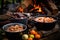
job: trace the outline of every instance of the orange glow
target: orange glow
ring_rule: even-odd
[[[29,10],[29,12],[33,12],[33,11],[41,13],[40,12],[44,13],[43,12],[43,11],[40,5],[36,5],[36,0],[34,0],[35,4],[34,2],[33,8]],[[23,13],[24,11],[25,10],[21,7],[19,7],[18,11],[19,9],[19,12]]]
[[[41,12],[42,12],[41,8],[40,8],[36,11]]]
[[[42,12],[42,10],[41,7],[39,5],[36,5],[34,4],[34,8],[29,11],[33,11],[33,10],[36,10],[37,12]],[[37,9],[37,10],[36,9]]]
[[[37,12],[42,12],[42,10],[40,6],[38,5],[37,7],[36,5],[34,6],[36,10],[37,9],[38,9]]]
[[[34,8],[37,9],[39,8],[39,5],[35,5],[34,3]]]
[[[19,7],[18,11],[19,9],[19,12],[23,13],[23,8],[21,7]]]

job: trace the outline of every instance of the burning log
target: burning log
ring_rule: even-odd
[[[39,6],[34,5],[34,8],[31,9],[30,12],[34,10],[36,10],[38,12],[42,12],[42,10],[40,6],[38,5]]]
[[[20,7],[18,9],[19,12],[23,13],[23,9],[24,8]]]
[[[28,6],[33,4],[32,1],[33,0],[21,0],[20,7],[19,6],[18,11],[22,13],[26,11],[25,10]]]
[[[52,15],[52,13],[53,13],[54,16],[58,12],[58,9],[55,4],[52,2],[51,1],[47,1],[47,0],[44,1],[44,3],[42,2],[43,0],[41,1],[41,0],[21,0],[21,4],[20,4],[20,7],[18,8],[19,12],[23,13],[24,11],[25,13],[40,13],[40,14],[47,14],[47,15]],[[46,3],[48,3],[46,4]],[[48,7],[50,7],[48,8]],[[51,8],[49,9],[49,8]],[[51,12],[53,12],[51,13]],[[45,2],[46,1],[46,2]],[[41,4],[42,3],[42,4]],[[47,4],[48,4],[48,5]],[[47,6],[46,6],[47,5]]]

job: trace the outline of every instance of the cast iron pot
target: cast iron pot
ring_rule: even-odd
[[[3,31],[5,31],[5,33],[8,39],[11,40],[22,40],[22,34],[20,33],[26,32],[27,26],[23,24],[19,23],[10,23],[3,26]],[[7,28],[13,25],[17,25],[15,24],[21,25],[24,29],[18,32],[12,32],[6,31]]]
[[[54,28],[57,22],[57,18],[56,17],[48,16],[37,16],[39,17],[35,17],[34,19],[40,17],[51,17],[55,19],[56,21],[49,23],[38,22],[34,20],[32,20],[34,24],[38,31],[42,30],[46,31],[50,30]]]

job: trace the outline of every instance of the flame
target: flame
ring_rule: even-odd
[[[38,5],[36,5],[36,0],[33,1],[35,2],[33,10],[38,9],[37,12],[42,12],[42,10],[40,6]]]
[[[42,10],[40,6],[38,5],[39,6],[34,5],[35,9],[38,9],[37,12],[42,12]]]
[[[19,7],[18,11],[19,9],[19,12],[23,13],[23,8],[21,7]]]
[[[39,4],[38,6],[36,5],[34,5],[34,8],[37,9],[39,8]]]
[[[36,10],[36,12],[43,12],[41,8],[39,5],[34,4],[34,8],[33,8],[30,10],[30,13],[31,11]],[[23,13],[23,10],[24,10],[22,7],[19,7],[19,9],[18,8],[19,12]],[[37,9],[37,10],[36,9]]]
[[[31,11],[35,10],[38,12],[42,12],[42,10],[40,6],[35,4],[34,3],[34,8],[31,9],[30,11]],[[37,9],[38,10],[36,10],[36,9]]]
[[[42,12],[41,8],[40,7],[38,11],[37,9],[38,12]]]
[[[29,12],[35,11],[36,12],[40,12],[38,13],[42,12],[43,12],[43,11],[40,5],[38,5],[40,4],[36,5],[36,0],[34,0],[34,4],[33,7],[35,8],[30,9]],[[23,13],[24,10],[21,6],[19,9],[19,12]],[[26,5],[27,5],[27,4],[26,3]]]

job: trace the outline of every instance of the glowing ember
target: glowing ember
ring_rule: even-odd
[[[19,9],[19,12],[23,13],[23,8],[21,7],[19,7],[18,11]]]
[[[30,12],[34,10],[36,10],[38,12],[42,12],[42,10],[40,6],[39,5],[35,5],[34,3],[34,8],[31,9]]]
[[[40,7],[38,11],[37,9],[38,12],[42,12],[41,8]]]
[[[28,4],[25,4],[27,1],[25,0],[26,2],[24,3],[26,7],[27,6],[27,9],[29,9],[29,10],[27,10],[27,12],[38,12],[38,13],[43,13],[43,11],[41,7],[40,4],[36,4],[36,0],[34,0],[34,4],[32,4],[33,5],[33,8],[32,9],[29,9],[29,5]],[[19,7],[18,11],[19,10],[19,12],[23,13],[25,8],[22,8],[25,7],[23,6],[23,7]],[[28,6],[27,5],[28,5]]]
[[[39,6],[34,6],[36,10],[37,9],[38,9],[37,12],[42,12],[42,10],[40,6],[38,5]]]
[[[34,6],[33,10],[35,10],[38,12],[42,12],[41,6],[37,5],[36,4],[36,0],[34,0]],[[36,10],[37,8],[39,10]]]

